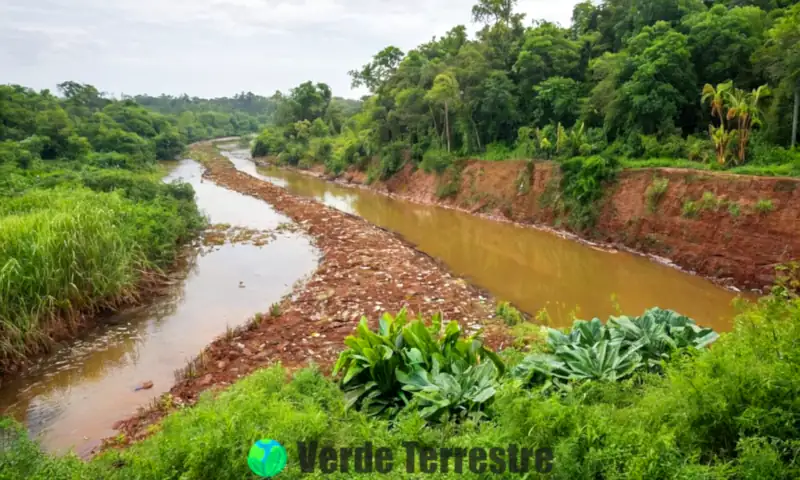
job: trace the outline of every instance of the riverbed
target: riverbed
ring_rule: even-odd
[[[269,311],[270,305],[292,290],[294,284],[314,271],[318,260],[318,252],[306,236],[290,233],[276,233],[273,240],[262,246],[227,242],[210,248],[197,246],[187,249],[184,267],[171,293],[143,307],[116,314],[81,338],[66,343],[36,363],[22,376],[5,384],[0,392],[0,412],[13,416],[26,425],[31,435],[39,438],[46,449],[57,452],[72,450],[84,455],[106,437],[115,435],[114,424],[170,389],[175,381],[175,373],[215,338],[245,323],[256,313]],[[270,232],[290,220],[263,202],[218,186],[202,177],[203,167],[191,159],[175,164],[165,181],[181,179],[194,186],[198,205],[212,223]],[[149,381],[154,385],[149,389],[136,389]]]
[[[239,170],[284,188],[293,194],[312,198],[342,211],[360,216],[370,222],[399,234],[426,253],[442,261],[456,274],[487,290],[500,300],[509,301],[533,316],[546,308],[551,326],[562,327],[571,325],[574,317],[590,319],[596,317],[603,319],[619,314],[640,315],[645,309],[657,306],[677,311],[721,332],[730,331],[735,311],[732,302],[739,294],[721,287],[703,278],[628,252],[609,251],[589,246],[543,230],[495,221],[460,211],[434,206],[417,204],[364,189],[346,187],[312,176],[285,169],[257,167],[247,151],[230,146],[223,152]]]

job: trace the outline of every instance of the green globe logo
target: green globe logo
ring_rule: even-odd
[[[285,468],[287,461],[287,453],[283,446],[275,440],[268,439],[257,441],[251,448],[248,455],[248,464],[251,470],[257,475],[263,477],[272,477],[278,474]]]

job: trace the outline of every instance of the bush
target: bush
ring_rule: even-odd
[[[383,148],[381,152],[379,166],[379,178],[382,180],[386,180],[399,171],[402,167],[404,163],[404,155],[408,145],[400,142],[395,142]]]
[[[444,149],[430,149],[425,152],[422,161],[420,165],[423,170],[428,173],[436,173],[441,174],[453,163],[454,157]]]
[[[523,380],[526,385],[535,385],[546,390],[552,388],[572,388],[575,382],[590,380],[601,381],[619,381],[639,370],[662,372],[663,362],[669,360],[674,353],[684,350],[705,348],[720,337],[713,330],[698,327],[693,320],[672,311],[655,308],[647,311],[640,317],[612,317],[605,326],[596,318],[589,322],[577,320],[570,332],[565,334],[558,330],[550,329],[548,343],[550,353],[538,353],[527,357],[513,369],[512,375]]]
[[[560,187],[565,205],[569,212],[569,220],[573,228],[580,230],[592,225],[596,219],[597,213],[597,204],[603,196],[605,186],[616,178],[618,164],[614,161],[603,157],[596,156],[587,158],[576,157],[561,163],[561,169],[562,177],[560,183]]]
[[[756,203],[754,207],[757,213],[762,214],[766,214],[772,212],[775,208],[773,202],[769,199],[759,199]]]
[[[499,302],[495,311],[495,315],[502,319],[507,326],[514,326],[523,323],[525,319],[519,310],[514,307],[508,302]]]
[[[461,330],[457,322],[450,322],[443,331],[441,316],[433,316],[430,327],[425,326],[421,318],[408,322],[404,309],[396,317],[386,314],[380,319],[378,331],[374,332],[369,329],[366,318],[362,318],[355,335],[344,340],[349,349],[341,353],[334,369],[334,375],[341,371],[343,375],[341,386],[345,393],[346,408],[354,406],[372,416],[394,416],[414,399],[423,418],[436,420],[453,415],[462,416],[480,411],[494,395],[492,381],[495,375],[494,367],[500,375],[505,370],[502,361],[475,336],[463,340]]]
[[[655,213],[659,204],[663,198],[669,186],[669,179],[665,178],[654,178],[651,184],[647,189],[645,193],[646,204],[650,213]]]

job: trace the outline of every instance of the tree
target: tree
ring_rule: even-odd
[[[703,104],[708,103],[710,104],[711,112],[711,117],[717,117],[722,124],[724,121],[724,105],[729,93],[733,87],[732,82],[720,83],[716,88],[710,84],[706,84],[702,90],[701,101]]]
[[[536,124],[541,125],[563,123],[569,125],[574,124],[580,115],[580,106],[581,88],[580,83],[570,78],[558,77],[551,77],[537,85],[533,89],[536,95],[534,101],[535,110],[534,115]]]
[[[792,115],[791,146],[795,146],[797,141],[798,117],[800,113],[800,4],[796,4],[781,18],[774,25],[767,33],[767,42],[763,49],[758,53],[756,59],[781,88],[794,92],[794,106]]]
[[[473,21],[477,23],[492,24],[503,23],[509,27],[513,14],[514,7],[516,6],[517,0],[480,0],[478,4],[472,7],[472,15]]]
[[[405,55],[401,50],[393,46],[389,46],[374,56],[371,62],[363,66],[361,70],[353,70],[348,73],[352,79],[352,87],[357,88],[365,85],[371,92],[376,93],[381,86],[394,74],[399,64]]]
[[[755,7],[742,7],[729,10],[724,5],[715,5],[708,11],[689,15],[683,19],[680,28],[687,36],[689,48],[699,78],[711,84],[721,83],[729,79],[746,88],[752,88],[759,84],[760,79],[749,60],[763,43],[767,22],[767,16],[765,12]]]
[[[606,130],[617,135],[627,132],[639,132],[645,134],[659,134],[671,131],[683,117],[690,105],[695,104],[695,75],[685,35],[675,31],[665,22],[658,22],[652,27],[645,27],[640,34],[629,41],[630,56],[625,63],[619,77],[620,84],[614,99],[607,107],[605,118]],[[694,123],[679,125],[689,131],[695,127]]]
[[[449,115],[450,107],[456,105],[459,100],[459,86],[455,77],[450,73],[444,73],[437,76],[432,87],[426,95],[426,99],[431,102],[438,105],[443,105],[444,111],[444,130],[447,141],[447,151],[451,152],[451,140],[450,117]]]
[[[746,156],[746,150],[747,146],[753,126],[761,123],[762,112],[760,103],[763,99],[771,95],[771,90],[765,85],[763,85],[749,93],[738,89],[733,89],[728,92],[728,96],[729,108],[727,114],[727,120],[736,120],[737,124],[738,138],[739,143],[737,153],[738,153],[739,163],[744,163]]]

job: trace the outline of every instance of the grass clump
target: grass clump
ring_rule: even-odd
[[[651,213],[655,213],[667,190],[669,185],[669,179],[665,178],[660,178],[656,177],[652,182],[645,192],[645,198],[648,210]]]
[[[178,248],[203,222],[194,204],[191,187],[157,185],[152,192],[136,188],[114,190],[99,176],[90,178],[100,181],[92,186],[101,191],[72,185],[49,189],[39,188],[5,198],[0,204],[0,366],[14,362],[47,346],[54,331],[70,331],[76,326],[81,314],[92,314],[119,304],[137,300],[144,271],[160,269],[174,260]],[[78,181],[88,181],[89,177],[82,177]]]
[[[696,218],[699,212],[700,212],[700,208],[699,204],[695,201],[689,200],[685,200],[682,207],[682,216],[685,218]]]
[[[514,307],[508,302],[499,302],[496,308],[495,315],[503,320],[507,326],[514,326],[524,322],[524,317],[520,311]]]
[[[760,214],[764,215],[773,211],[774,211],[775,207],[771,199],[759,199],[754,206],[755,211]]]

